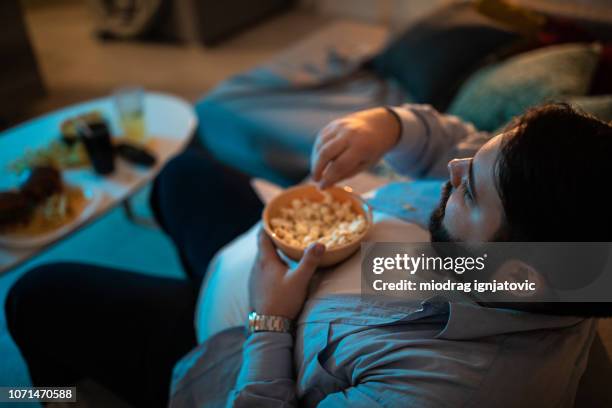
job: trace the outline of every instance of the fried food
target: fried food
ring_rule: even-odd
[[[97,122],[103,121],[104,117],[100,111],[91,111],[66,120],[62,123],[60,127],[62,136],[62,141],[68,145],[71,146],[79,141],[79,136],[77,128],[77,122],[80,121],[89,124]]]
[[[74,143],[70,145],[60,140],[53,140],[48,146],[44,146],[36,149],[27,150],[23,156],[9,164],[9,170],[17,174],[20,174],[29,169],[39,166],[54,166],[61,169],[78,168],[89,164],[89,159],[85,147],[82,142]]]
[[[50,166],[39,166],[32,169],[31,174],[21,188],[22,193],[35,204],[41,203],[46,199],[54,194],[60,193],[63,188],[61,173],[55,168]]]
[[[0,230],[4,232],[18,228],[24,228],[28,225],[32,224],[37,212],[42,208],[46,208],[47,220],[57,215],[60,220],[63,216],[61,211],[48,210],[60,206],[62,204],[55,203],[51,203],[52,199],[58,201],[57,197],[62,196],[64,188],[62,180],[61,174],[57,169],[48,166],[34,168],[25,183],[21,186],[19,190],[0,192]]]
[[[70,222],[78,216],[87,205],[87,200],[81,188],[68,186],[59,193],[54,194],[45,199],[42,203],[34,207],[33,212],[27,223],[16,224],[14,223],[3,228],[2,232],[14,237],[33,236],[50,232]]]
[[[8,191],[4,192],[0,192],[0,231],[12,225],[21,225],[26,223],[30,220],[34,210],[34,206],[28,198],[20,191]]]

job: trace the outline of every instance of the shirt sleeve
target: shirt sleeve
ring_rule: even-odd
[[[386,162],[396,171],[403,175],[415,177],[448,177],[447,162],[454,158],[471,157],[492,136],[486,132],[480,132],[470,123],[464,122],[456,116],[441,114],[429,105],[407,104],[397,107],[388,107],[389,111],[398,119],[401,129],[401,136],[397,144],[385,157]]]
[[[227,407],[293,407],[297,406],[293,365],[293,336],[288,333],[266,332],[257,332],[250,335],[244,344],[242,365],[235,385],[229,396]]]

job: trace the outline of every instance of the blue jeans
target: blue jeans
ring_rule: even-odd
[[[7,299],[6,311],[9,330],[27,362],[34,385],[53,386],[73,384],[81,378],[90,378],[101,384],[134,406],[166,407],[172,369],[177,360],[197,344],[193,322],[197,294],[209,261],[220,248],[250,227],[261,217],[262,204],[251,188],[247,176],[220,164],[202,153],[188,151],[170,161],[155,180],[150,202],[157,221],[176,246],[185,270],[185,279],[160,278],[118,269],[74,263],[59,263],[40,266],[26,273],[12,288]],[[57,321],[65,322],[59,328]]]

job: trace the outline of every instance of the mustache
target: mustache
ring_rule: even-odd
[[[450,180],[445,183],[445,184],[442,189],[441,194],[440,204],[443,204],[443,207],[446,207],[446,204],[452,194],[453,188],[451,181]]]
[[[431,218],[433,219],[434,217],[440,220],[444,218],[445,213],[446,205],[452,193],[453,187],[450,181],[447,181],[443,187],[441,191],[441,195],[439,203],[437,208],[433,212]]]

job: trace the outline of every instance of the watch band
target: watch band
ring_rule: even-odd
[[[255,332],[268,331],[272,332],[291,333],[293,330],[293,321],[287,318],[279,316],[263,315],[258,314],[254,311],[248,314],[247,333],[250,334]]]

